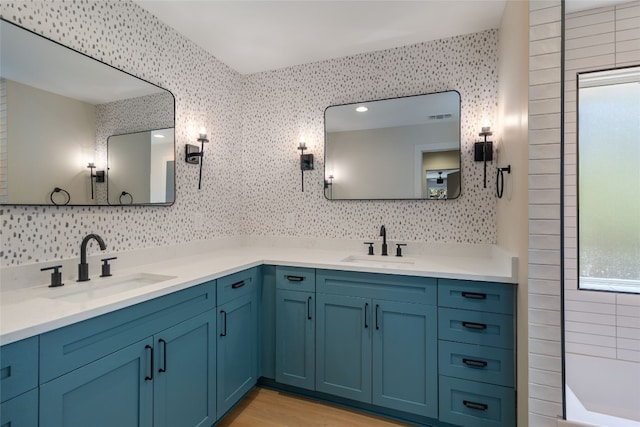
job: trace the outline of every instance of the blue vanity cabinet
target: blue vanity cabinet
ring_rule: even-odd
[[[40,395],[39,418],[41,427],[94,427],[163,426],[174,425],[195,426],[213,424],[216,416],[215,377],[215,280],[200,285],[40,335]]]
[[[439,351],[439,420],[460,426],[471,427],[512,427],[516,425],[515,370],[515,287],[508,284],[439,279],[438,283],[439,315],[438,323]]]
[[[153,377],[155,373],[153,367],[153,338],[149,338],[126,347],[40,386],[40,427],[114,427],[153,427]]]
[[[216,398],[215,331],[215,310],[210,310],[164,331],[154,336],[154,370],[154,427],[164,427],[185,426],[192,427],[213,425],[216,420]]]
[[[38,384],[38,337],[33,337],[0,347],[0,426],[9,425],[15,427],[37,427],[38,417],[37,418],[38,398],[37,388]]]
[[[317,298],[316,371],[316,390],[355,400],[432,418],[437,418],[438,402],[437,340],[437,291],[435,279],[378,274],[317,270],[316,275]]]
[[[257,381],[258,365],[258,339],[257,334],[258,320],[257,288],[259,287],[258,270],[255,268],[230,275],[218,280],[217,335],[217,418],[219,419],[224,415],[255,386]]]
[[[299,387],[310,390],[315,390],[315,270],[306,268],[276,267],[276,371],[275,380],[280,383]]]

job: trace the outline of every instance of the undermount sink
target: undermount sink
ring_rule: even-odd
[[[401,266],[406,265],[415,264],[415,259],[411,258],[391,256],[361,255],[351,255],[341,260],[343,262],[357,263],[372,264],[378,264],[384,266]]]
[[[48,298],[70,302],[85,302],[114,295],[126,291],[143,287],[175,278],[175,276],[162,275],[147,273],[137,273],[120,277],[104,278],[95,278],[88,282],[84,282],[60,289],[56,289],[56,294]]]

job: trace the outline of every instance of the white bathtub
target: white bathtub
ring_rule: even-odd
[[[567,421],[575,421],[603,427],[640,427],[640,363],[629,362],[620,360],[566,353],[566,395]]]

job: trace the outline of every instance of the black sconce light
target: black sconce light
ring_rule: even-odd
[[[330,190],[330,194],[329,199],[332,199],[333,181],[334,177],[333,175],[329,175],[327,180],[324,181],[324,188],[325,190],[328,189]]]
[[[94,178],[96,183],[104,183],[105,181],[105,171],[95,171],[95,174],[93,169],[97,168],[93,162],[89,162],[86,168],[90,168],[90,175],[91,195],[91,199],[94,199],[94,185],[93,187]]]
[[[297,149],[301,151],[300,160],[300,165],[302,176],[302,190],[304,193],[304,171],[310,170],[314,170],[314,159],[313,154],[304,154],[304,151],[307,150],[306,143],[302,140],[301,140]]]
[[[493,161],[493,144],[491,141],[487,141],[487,137],[493,135],[489,126],[486,127],[482,127],[482,132],[478,135],[484,137],[484,141],[480,142],[476,142],[474,145],[474,160],[484,162],[484,188],[486,188],[486,179],[487,161]]]
[[[436,183],[439,184],[443,184],[444,182],[444,180],[442,176],[442,171],[438,172],[438,174],[439,174],[436,180]]]
[[[201,189],[202,166],[203,162],[204,144],[210,142],[207,138],[206,130],[203,128],[201,128],[197,141],[202,145],[199,147],[195,145],[190,144],[186,144],[185,149],[185,159],[187,163],[194,164],[200,164],[199,178],[198,189]]]

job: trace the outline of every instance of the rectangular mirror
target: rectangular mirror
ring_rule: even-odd
[[[461,190],[460,163],[460,95],[456,90],[436,93],[332,106],[325,109],[325,198],[332,200],[369,199],[406,199],[445,200],[459,197]]]
[[[125,197],[122,204],[171,204],[175,199],[173,164],[175,157],[173,130],[175,123],[175,103],[173,95],[166,90],[4,20],[0,20],[0,105],[3,113],[0,117],[0,204],[19,205],[121,205],[119,198],[123,191],[133,194],[134,198]],[[147,143],[149,149],[143,150],[136,146],[127,148],[120,141],[119,154],[107,160],[107,140],[114,135],[137,133],[153,134],[160,130],[165,133],[162,144]],[[136,191],[115,185],[118,179],[129,179],[146,173],[146,186],[135,184]],[[161,188],[154,188],[148,183],[164,171]],[[108,191],[107,175],[116,180]],[[107,167],[114,171],[110,176]],[[160,146],[162,154],[157,153]]]

